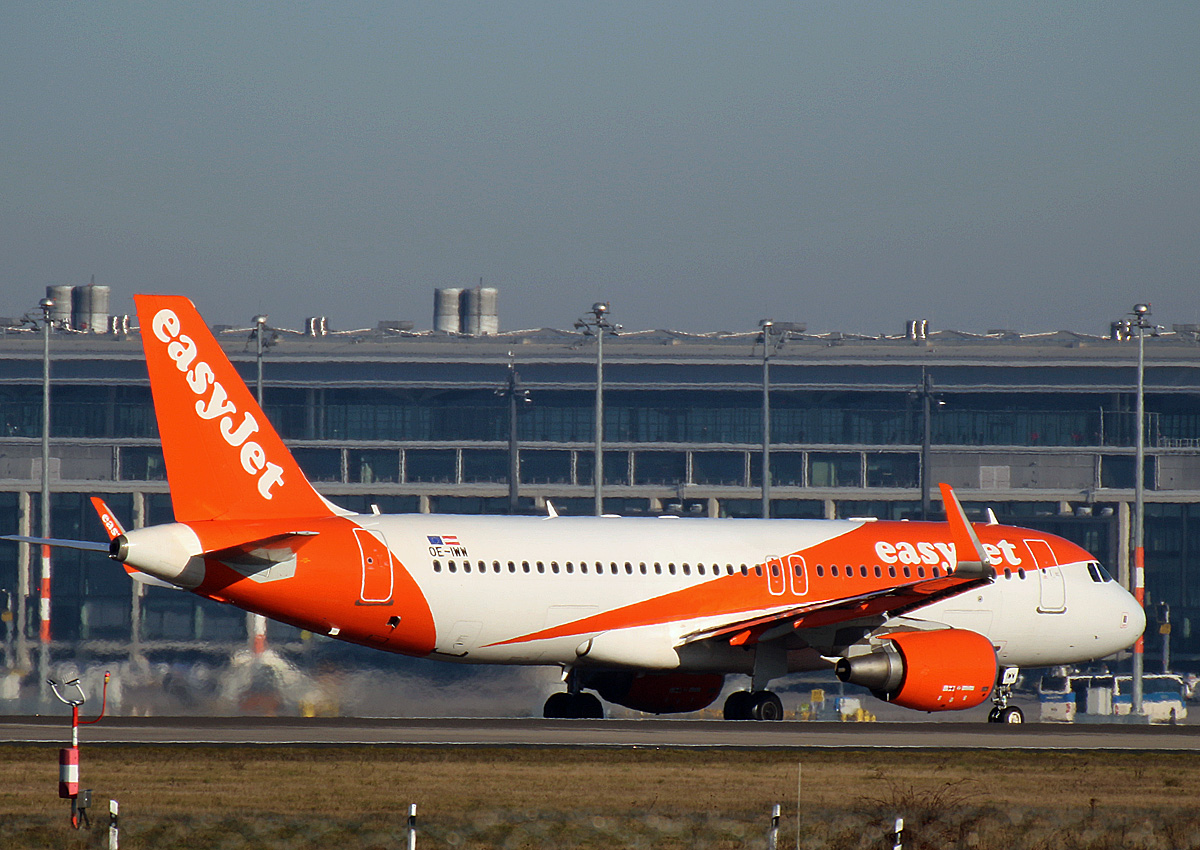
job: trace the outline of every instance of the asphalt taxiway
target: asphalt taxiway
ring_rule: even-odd
[[[185,745],[365,745],[761,748],[859,748],[1200,751],[1200,726],[1157,726],[1126,724],[1055,724],[1033,723],[1010,726],[984,723],[938,722],[821,723],[817,722],[743,722],[651,719],[635,720],[571,721],[532,719],[412,719],[196,717],[113,717],[80,729],[81,743]],[[0,743],[61,744],[70,737],[70,717],[8,717],[0,717]]]

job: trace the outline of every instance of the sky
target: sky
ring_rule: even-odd
[[[612,318],[629,329],[752,330],[762,318],[806,323],[811,331],[900,333],[906,319],[927,318],[931,329],[1103,332],[1138,301],[1150,301],[1158,324],[1200,323],[1200,3],[565,2],[362,2],[48,3],[17,0],[0,6],[0,314],[17,315],[36,305],[48,283],[110,285],[113,312],[132,312],[135,291],[191,296],[209,322],[238,324],[263,311],[277,327],[300,327],[307,316],[328,316],[331,329],[366,327],[394,318],[431,328],[434,287],[497,287],[501,329],[568,327],[597,300],[610,301]]]

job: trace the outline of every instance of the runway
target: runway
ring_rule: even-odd
[[[842,748],[1200,751],[1200,726],[1156,726],[1121,724],[1027,724],[1012,726],[978,723],[939,722],[891,723],[742,722],[647,719],[643,720],[553,721],[538,719],[433,719],[116,717],[80,729],[81,744],[238,745],[380,745],[540,747],[657,747],[753,749]],[[69,717],[1,717],[0,743],[61,745],[70,738]]]

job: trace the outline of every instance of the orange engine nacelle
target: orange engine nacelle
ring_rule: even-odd
[[[720,694],[724,681],[723,674],[647,671],[581,671],[581,686],[596,690],[604,700],[636,710],[656,714],[664,714],[697,711],[710,705]]]
[[[958,629],[945,629],[933,631],[898,632],[886,636],[884,645],[867,654],[839,659],[835,668],[839,680],[869,688],[876,697],[909,708],[926,711],[957,710],[977,706],[990,696],[996,680],[998,667],[995,649],[987,638],[973,631]]]

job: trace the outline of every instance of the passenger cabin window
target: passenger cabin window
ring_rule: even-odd
[[[457,571],[456,562],[451,559],[448,563],[448,568],[449,572],[454,573]]]
[[[756,564],[754,569],[757,576],[762,577],[764,574],[763,565],[759,564]]]
[[[442,568],[439,560],[433,560],[433,568],[434,572],[440,573]]]
[[[874,568],[875,577],[879,578],[882,577],[882,571],[880,566],[876,565]]]
[[[818,564],[816,567],[816,573],[818,577],[824,577],[824,570],[823,565]]]

